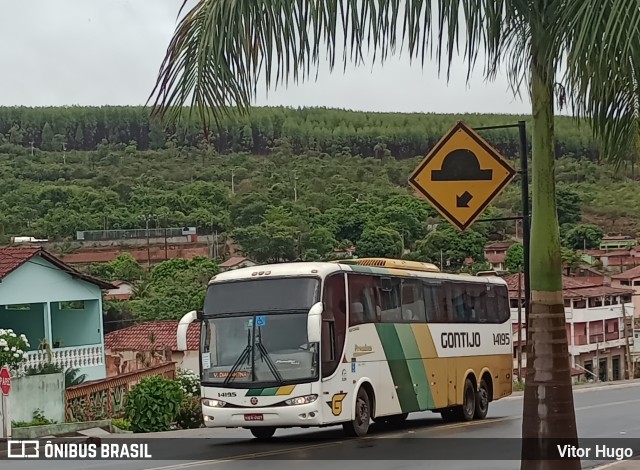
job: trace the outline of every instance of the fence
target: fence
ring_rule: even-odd
[[[148,229],[126,229],[83,231],[78,231],[75,238],[79,241],[98,241],[115,240],[138,239],[142,239],[147,237],[152,238],[168,238],[184,236],[183,228],[152,228]]]
[[[170,363],[122,374],[115,377],[88,383],[68,388],[65,393],[65,418],[66,422],[90,421],[120,417],[124,414],[124,410],[126,394],[145,377],[160,375],[172,379],[176,378],[176,363]]]

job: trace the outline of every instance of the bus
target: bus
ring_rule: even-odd
[[[178,349],[186,350],[188,324],[200,321],[200,373],[202,410],[206,428],[248,428],[257,439],[270,439],[278,428],[342,426],[348,436],[359,437],[367,434],[371,421],[384,425],[401,423],[410,413],[428,411],[439,413],[445,421],[467,421],[486,418],[490,402],[512,394],[512,334],[507,284],[500,277],[445,274],[432,264],[389,259],[368,258],[333,262],[298,262],[247,267],[218,274],[208,284],[203,310],[189,312],[179,322],[177,334]]]

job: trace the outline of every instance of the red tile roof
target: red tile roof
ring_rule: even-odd
[[[165,321],[146,322],[105,334],[105,349],[133,351],[148,351],[154,349],[163,349],[167,348],[173,351],[177,351],[177,332],[178,320],[163,320]],[[200,323],[193,323],[188,327],[187,338],[187,344],[188,350],[199,350],[200,338]],[[152,344],[150,340],[151,333],[156,341]]]
[[[563,276],[563,298],[594,297],[608,295],[616,295],[631,294],[633,291],[629,289],[619,288],[615,288],[604,285],[604,278],[580,278]],[[507,283],[510,297],[517,298],[518,294],[518,274],[511,275],[503,277]],[[522,294],[524,294],[524,278],[523,276],[522,289]]]
[[[633,268],[625,271],[619,274],[615,275],[612,276],[612,279],[626,279],[624,280],[640,277],[640,266],[637,266]]]
[[[117,288],[112,284],[91,276],[81,273],[40,247],[26,246],[18,247],[0,247],[0,279],[4,278],[21,266],[30,261],[33,257],[38,256],[42,258],[73,277],[78,278],[90,283],[97,285],[103,289],[112,289]]]
[[[485,250],[503,250],[505,251],[512,246],[515,242],[511,241],[499,241],[487,245],[485,246]]]
[[[245,257],[232,257],[230,258],[219,265],[221,267],[230,267],[238,265],[249,260]]]
[[[0,279],[4,278],[13,271],[25,263],[40,252],[41,248],[39,247],[6,247],[4,248],[0,248]]]
[[[613,251],[607,252],[608,253],[602,255],[602,257],[628,257],[632,256],[632,255],[629,250],[615,250],[617,251]]]

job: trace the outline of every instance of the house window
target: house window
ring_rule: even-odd
[[[635,280],[633,283],[634,286],[640,286],[640,280]]]
[[[31,305],[29,304],[16,304],[12,305],[7,305],[6,304],[5,309],[10,310],[31,310]]]
[[[600,297],[592,297],[594,298],[589,298],[589,306],[590,308],[601,307],[602,305],[602,298]]]
[[[59,309],[62,310],[84,310],[85,306],[83,301],[67,301],[65,302],[59,302]]]
[[[630,281],[626,280],[622,280],[621,282],[620,280],[620,284],[623,286],[631,286]]]
[[[585,299],[582,299],[578,300],[574,300],[574,308],[577,309],[582,309],[586,308],[586,301]]]

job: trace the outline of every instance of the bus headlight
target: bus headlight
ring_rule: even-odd
[[[226,402],[218,400],[212,399],[202,399],[202,403],[204,406],[211,407],[224,407],[226,404]]]
[[[311,403],[315,401],[318,397],[319,396],[314,394],[312,395],[308,395],[300,397],[293,398],[285,401],[284,403],[287,405],[302,405]]]

